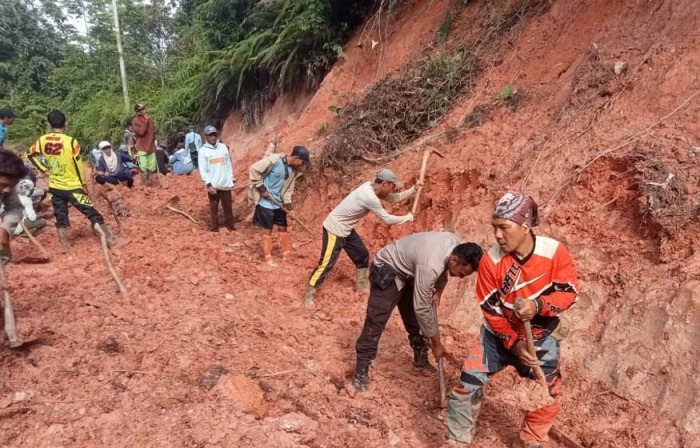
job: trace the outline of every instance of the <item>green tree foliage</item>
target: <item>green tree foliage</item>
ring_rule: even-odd
[[[117,0],[131,101],[147,103],[158,126],[160,137],[170,138],[189,123],[202,123],[224,117],[234,109],[243,110],[247,123],[252,125],[258,122],[265,107],[283,92],[316,88],[333,62],[342,55],[342,45],[352,30],[377,6],[375,0],[181,0],[177,3],[166,0]],[[70,132],[87,148],[104,138],[116,142],[133,112],[124,109],[110,0],[4,0],[0,4],[0,106],[8,104],[19,112],[20,118],[9,132],[10,139],[26,146],[45,130],[45,114],[53,107],[62,109],[68,115]]]

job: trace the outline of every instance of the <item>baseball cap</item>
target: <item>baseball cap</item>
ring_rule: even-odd
[[[214,134],[218,134],[217,129],[213,126],[209,125],[204,128],[204,134],[207,135]]]
[[[295,146],[292,150],[291,155],[297,157],[303,161],[305,165],[310,166],[311,166],[310,156],[310,152],[309,151],[306,147],[302,146]]]
[[[8,107],[3,107],[5,108],[0,109],[0,119],[11,118],[17,118],[16,115],[12,109]]]
[[[137,103],[134,108],[135,111],[137,112],[141,110],[146,108],[146,104],[141,103]]]
[[[377,172],[376,179],[382,181],[386,181],[392,183],[397,186],[401,187],[402,185],[397,176],[395,172],[389,169],[383,168],[385,169],[381,169]]]
[[[111,147],[112,145],[107,141],[101,141],[98,145],[98,147],[99,149],[103,149],[107,147]]]

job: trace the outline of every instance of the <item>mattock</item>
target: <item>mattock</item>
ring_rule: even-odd
[[[419,181],[424,181],[426,173],[427,165],[429,159],[431,154],[433,153],[440,157],[444,159],[445,157],[442,153],[438,151],[431,147],[428,147],[423,154],[422,162],[419,175]],[[411,212],[415,219],[416,214],[418,210],[418,206],[423,186],[418,186],[416,191],[414,200]]]

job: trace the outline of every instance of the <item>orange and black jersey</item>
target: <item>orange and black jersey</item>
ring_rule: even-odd
[[[515,316],[514,305],[517,297],[534,301],[537,309],[536,315],[531,321],[534,339],[541,339],[550,334],[556,327],[559,321],[558,314],[567,309],[578,300],[578,282],[576,270],[570,255],[566,247],[554,239],[532,235],[535,245],[532,253],[521,261],[513,255],[504,253],[498,245],[494,246],[480,262],[477,279],[476,294],[484,315],[486,328],[503,340],[504,346],[509,349],[520,339],[525,338],[522,322]]]
[[[80,146],[75,138],[61,133],[50,133],[40,137],[29,151],[29,159],[35,167],[44,173],[49,173],[49,187],[61,190],[70,190],[81,189],[85,183],[85,169],[80,157]]]

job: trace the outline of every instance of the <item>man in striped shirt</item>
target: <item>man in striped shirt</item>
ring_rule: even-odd
[[[313,308],[316,292],[334,266],[341,251],[344,249],[356,267],[356,288],[358,292],[368,291],[369,283],[369,252],[355,229],[360,220],[370,212],[378,216],[387,225],[400,224],[413,221],[413,215],[409,213],[403,216],[390,215],[383,207],[380,198],[392,203],[404,201],[412,196],[416,190],[416,186],[399,193],[394,193],[395,189],[401,185],[396,174],[391,169],[382,169],[378,171],[374,182],[368,181],[350,193],[328,216],[323,224],[323,239],[321,255],[318,265],[314,270],[308,282],[304,301],[306,307]]]
[[[560,347],[559,342],[568,332],[568,326],[561,314],[578,300],[578,283],[576,269],[566,247],[554,239],[535,235],[530,228],[538,225],[537,205],[531,197],[522,193],[509,192],[500,199],[492,215],[492,224],[497,243],[482,259],[479,265],[475,292],[485,318],[479,337],[469,350],[462,367],[459,385],[450,392],[447,416],[448,438],[460,447],[471,444],[483,396],[483,387],[492,375],[511,364],[521,376],[535,378],[534,369],[540,367],[545,376],[549,393],[555,399],[553,404],[528,412],[522,424],[519,436],[522,448],[543,448],[561,406],[557,398],[561,388],[561,375],[559,367]],[[537,357],[528,351],[524,326],[524,321],[530,321]]]

